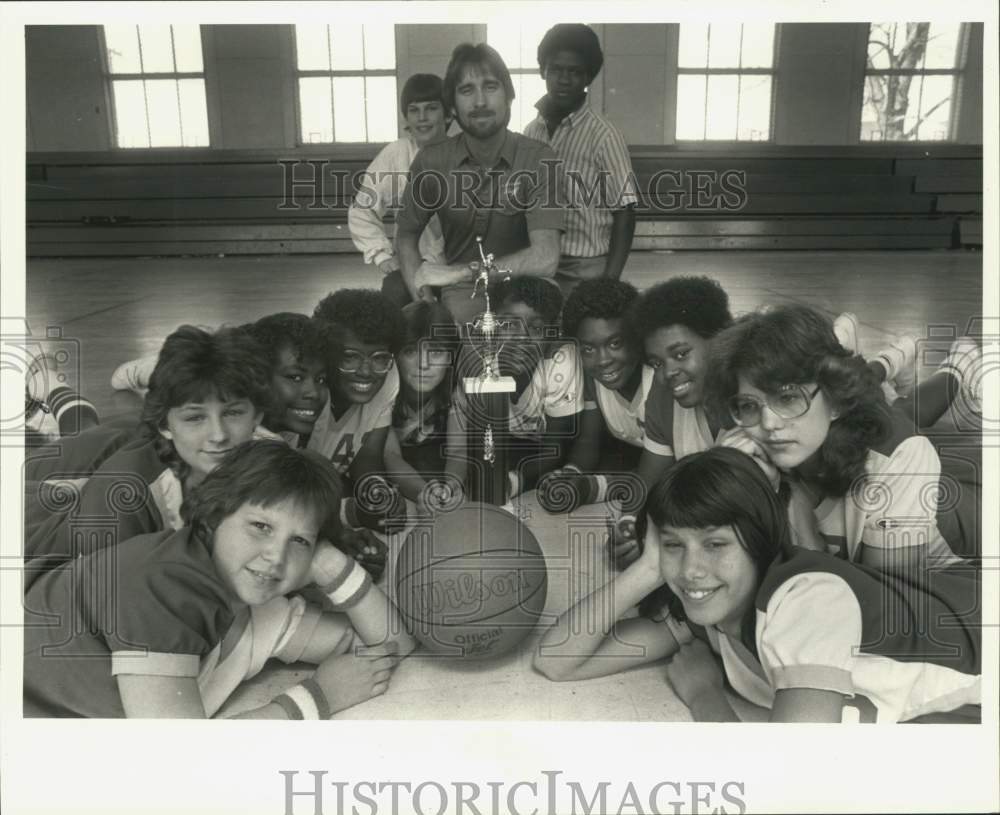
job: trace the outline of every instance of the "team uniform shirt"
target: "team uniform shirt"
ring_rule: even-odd
[[[636,183],[626,142],[620,131],[607,119],[595,111],[586,99],[581,107],[563,118],[550,137],[543,113],[547,102],[547,95],[535,105],[540,115],[525,127],[523,135],[550,145],[563,162],[569,206],[567,210],[565,231],[561,241],[561,253],[568,256],[588,258],[609,254],[613,212],[637,204]]]
[[[393,366],[388,372],[380,388],[369,402],[362,404],[352,404],[339,419],[333,416],[332,401],[316,420],[306,448],[329,458],[341,475],[346,473],[369,433],[380,428],[391,426],[393,407],[399,391],[399,380],[397,368]]]
[[[756,596],[753,622],[753,649],[713,627],[692,626],[722,658],[726,676],[734,690],[752,703],[770,709],[777,690],[800,688],[833,691],[845,695],[842,722],[895,722],[981,703],[981,625],[978,598],[979,575],[971,569],[940,570],[920,585],[821,553],[800,549],[769,569]]]
[[[915,435],[908,421],[893,414],[896,420],[893,437],[880,447],[869,450],[866,460],[864,481],[847,495],[825,498],[815,509],[819,530],[827,543],[828,550],[852,561],[859,559],[862,545],[878,549],[889,549],[926,543],[929,566],[937,566],[960,561],[938,527],[937,495],[941,478],[941,462],[935,449],[926,437]]]
[[[699,406],[688,408],[679,405],[673,398],[667,386],[654,383],[650,388],[645,408],[645,436],[643,444],[644,449],[657,455],[678,458],[709,449],[717,442],[717,436],[713,436],[704,410]]]
[[[547,419],[573,416],[585,409],[584,392],[584,378],[575,345],[568,343],[560,346],[551,356],[544,357],[536,366],[524,390],[509,402],[509,425],[511,434],[520,438],[536,441],[542,440],[547,428]],[[460,418],[468,415],[469,408],[463,388],[458,387],[455,394],[455,408]]]
[[[442,436],[446,431],[448,416],[453,408],[449,405],[441,405],[433,396],[422,398],[418,406],[414,407],[399,398],[393,414],[393,427],[402,446],[419,445]]]
[[[594,404],[600,409],[609,432],[616,438],[633,446],[643,448],[645,441],[645,418],[646,402],[654,380],[654,370],[643,364],[641,382],[631,400],[627,400],[616,390],[605,387],[588,376],[585,380],[585,409]]]
[[[392,238],[387,234],[383,221],[386,211],[398,212],[408,179],[409,169],[419,149],[414,139],[409,135],[385,146],[368,167],[362,179],[359,191],[348,211],[348,225],[354,244],[363,255],[365,263],[377,265],[395,255]],[[444,241],[438,219],[432,216],[417,243],[423,260],[442,264],[444,257]]]
[[[257,673],[271,656],[288,663],[299,661],[320,617],[320,610],[298,597],[279,597],[257,607],[232,606],[232,596],[216,572],[209,547],[183,529],[141,536],[85,557],[72,566],[42,576],[26,595],[27,618],[24,665],[24,716],[118,718],[125,715],[115,677],[123,674],[196,678],[207,716],[212,716],[241,682]]]

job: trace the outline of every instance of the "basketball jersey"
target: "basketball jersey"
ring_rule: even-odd
[[[617,390],[605,387],[592,379],[587,380],[588,389],[602,413],[609,432],[615,437],[634,446],[643,447],[645,440],[645,416],[646,402],[654,380],[654,369],[643,364],[641,382],[636,392],[631,400],[626,400]]]
[[[650,389],[645,408],[645,434],[643,448],[657,455],[679,459],[691,454],[709,449],[715,444],[716,438],[712,435],[706,415],[701,405],[690,408],[681,406],[673,398],[669,387],[655,382]]]
[[[827,543],[827,550],[854,562],[859,558],[862,544],[880,550],[926,544],[929,563],[936,566],[960,562],[939,530],[936,519],[940,461],[931,443],[923,436],[911,436],[889,452],[870,450],[867,456],[863,483],[846,495],[825,498],[815,509],[819,530]]]
[[[388,372],[382,385],[370,401],[363,404],[354,404],[338,419],[333,416],[332,401],[317,419],[306,447],[328,458],[342,476],[347,472],[355,456],[363,445],[368,434],[377,429],[390,426],[393,408],[399,389],[398,370],[393,366]]]
[[[523,438],[538,439],[546,432],[547,417],[555,418],[575,415],[584,409],[583,375],[575,345],[568,343],[563,345],[550,357],[543,358],[536,367],[527,387],[510,407],[510,429],[512,434]]]
[[[735,691],[754,704],[770,709],[777,689],[804,688],[833,691],[845,695],[842,722],[895,722],[981,703],[981,643],[977,572],[941,570],[920,587],[861,565],[850,564],[825,554],[797,548],[784,562],[771,566],[755,598],[754,629],[756,653],[712,626],[704,629],[711,647],[722,657],[725,673]]]

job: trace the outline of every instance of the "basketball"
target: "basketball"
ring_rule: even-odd
[[[400,551],[396,571],[397,603],[408,629],[428,650],[444,655],[474,658],[494,657],[511,651],[528,635],[537,623],[546,602],[547,576],[545,560],[535,536],[520,520],[502,509],[486,504],[468,503],[410,531]]]

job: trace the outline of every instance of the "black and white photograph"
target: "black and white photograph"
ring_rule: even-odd
[[[977,812],[999,809],[997,523],[1000,339],[997,258],[997,9],[985,2],[766,3],[372,2],[312,3],[21,3],[3,9],[2,300],[2,777],[4,812],[529,813]]]

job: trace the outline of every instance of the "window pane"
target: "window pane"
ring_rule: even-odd
[[[336,71],[349,70],[364,70],[362,25],[345,23],[328,26],[331,58],[331,68]]]
[[[299,79],[300,119],[301,137],[303,143],[324,143],[333,142],[333,123],[331,97],[331,83],[327,77],[308,77]]]
[[[685,68],[703,68],[708,66],[708,24],[697,24],[683,23],[679,25],[678,46],[678,67]]]
[[[365,81],[367,129],[367,142],[386,142],[395,141],[398,137],[398,109],[396,101],[396,77],[368,77]]]
[[[519,67],[538,70],[537,48],[542,39],[551,26],[547,23],[521,25],[520,58]]]
[[[206,96],[204,79],[186,79],[178,81],[183,146],[209,146],[209,141]]]
[[[706,120],[705,139],[735,139],[737,134],[737,106],[739,77],[735,75],[708,76],[706,111]]]
[[[862,141],[883,141],[886,137],[884,115],[884,101],[888,87],[888,77],[880,75],[866,77],[864,88],[864,94],[860,137]]]
[[[174,51],[178,72],[203,72],[202,44],[200,29],[200,25],[173,25]]]
[[[104,25],[105,41],[108,54],[109,69],[111,73],[141,73],[141,65],[139,55],[138,31],[136,25]]]
[[[115,108],[115,114],[118,146],[125,148],[150,147],[146,117],[145,98],[142,80],[119,80],[112,83]]]
[[[146,80],[147,106],[150,130],[150,147],[182,146],[177,80],[168,79],[166,80]]]
[[[893,51],[893,41],[895,29],[895,24],[877,23],[872,23],[869,28],[868,59],[869,69],[884,70],[891,67],[890,55]]]
[[[333,77],[334,140],[338,142],[366,142],[366,124],[364,90],[364,79],[360,77]]]
[[[951,99],[953,94],[954,80],[952,76],[928,76],[924,78],[920,102],[920,120],[916,137],[921,140],[948,140],[951,115]]]
[[[700,140],[705,138],[705,116],[706,76],[702,75],[678,75],[675,139],[680,140]]]
[[[511,118],[508,126],[512,131],[523,132],[525,126],[536,118],[538,114],[535,105],[546,93],[545,81],[536,73],[512,74],[515,91],[515,98],[511,108]]]
[[[935,23],[930,25],[924,67],[928,69],[950,69],[958,67],[958,46],[961,27],[959,24],[949,25]]]
[[[734,68],[739,67],[740,39],[740,25],[712,24],[709,28],[709,68]]]
[[[139,34],[141,49],[142,73],[169,73],[175,71],[170,30],[170,25],[139,25]]]
[[[329,70],[330,63],[326,25],[295,25],[297,66],[299,70]]]
[[[773,62],[775,25],[771,24],[743,24],[741,60],[740,67],[747,68],[772,68]]]
[[[738,139],[752,141],[769,139],[771,99],[771,76],[743,75],[740,79],[740,94]]]
[[[508,68],[512,69],[520,67],[520,26],[516,23],[491,23],[488,25],[487,36],[488,44],[500,54]]]
[[[363,27],[364,49],[364,67],[369,70],[392,69],[396,67],[395,40],[395,26],[391,24],[370,24],[366,23]]]

